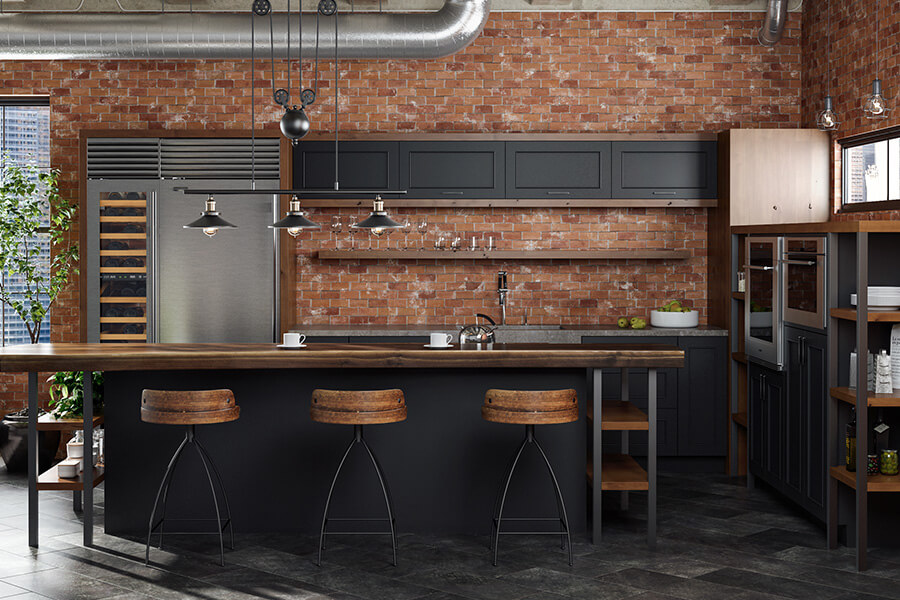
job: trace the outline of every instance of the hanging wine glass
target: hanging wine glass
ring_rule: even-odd
[[[342,230],[342,219],[340,215],[336,215],[332,217],[331,226],[330,225],[331,230],[334,234],[335,242],[335,250],[338,250],[339,237],[338,237]]]
[[[401,229],[404,234],[404,249],[409,249],[408,236],[412,229],[412,224],[410,219],[407,217],[403,220]]]
[[[427,219],[423,217],[419,221],[417,227],[417,232],[422,236],[422,249],[425,249],[425,241],[424,236],[427,234],[428,226]]]
[[[357,218],[354,214],[348,217],[348,231],[350,235],[351,245],[351,250],[355,249],[354,240],[354,234],[357,233]]]

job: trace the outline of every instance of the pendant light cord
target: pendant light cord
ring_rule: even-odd
[[[826,0],[826,46],[827,44],[826,53],[827,72],[826,85],[826,96],[830,96],[830,91],[832,74],[831,69],[831,15],[830,6],[831,0]]]
[[[334,53],[335,75],[334,98],[335,96],[334,115],[335,145],[335,180],[334,189],[339,191],[339,162],[338,157],[339,145],[338,122],[339,88],[339,70],[338,47],[338,12],[336,8],[334,16]]]
[[[880,54],[879,50],[880,32],[880,0],[876,0],[875,5],[875,61],[875,77],[877,80],[880,70]]]
[[[290,0],[287,0],[287,35],[286,54],[288,63],[287,68],[287,90],[290,98],[291,86],[291,57],[290,53],[291,45],[291,7]],[[301,7],[302,5],[302,0],[301,1]]]
[[[250,13],[251,31],[251,78],[250,82],[251,92],[251,189],[255,189],[255,96],[255,24],[254,13],[251,9]]]
[[[314,87],[315,96],[318,97],[319,85],[319,44],[320,22],[320,15],[318,9],[316,12],[316,34],[314,64],[315,64]]]

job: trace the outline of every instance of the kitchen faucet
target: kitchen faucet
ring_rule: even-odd
[[[499,298],[499,303],[501,311],[501,325],[506,325],[506,316],[509,290],[507,284],[507,275],[506,271],[499,271],[497,279],[497,290]]]

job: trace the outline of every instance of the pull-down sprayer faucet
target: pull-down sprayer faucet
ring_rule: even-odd
[[[506,316],[509,290],[507,284],[507,275],[506,271],[499,271],[497,279],[497,290],[499,298],[499,303],[501,311],[501,325],[506,325]]]

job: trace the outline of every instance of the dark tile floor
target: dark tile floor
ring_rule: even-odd
[[[102,487],[97,492],[96,548],[82,548],[79,518],[72,511],[70,493],[41,492],[41,547],[36,552],[27,546],[25,484],[23,478],[8,476],[0,466],[0,598],[30,599],[47,597],[62,600],[184,598],[208,600],[241,599],[504,600],[559,600],[578,598],[595,600],[748,599],[782,598],[832,600],[891,598],[900,600],[900,551],[875,550],[870,553],[872,568],[864,574],[855,573],[851,550],[825,551],[824,531],[766,490],[746,490],[741,480],[717,476],[660,476],[659,547],[651,552],[645,544],[644,504],[639,494],[633,494],[631,512],[605,514],[604,542],[593,547],[582,537],[574,545],[576,557],[572,569],[550,538],[504,537],[499,567],[491,567],[486,538],[401,536],[399,567],[388,564],[388,543],[380,539],[348,540],[331,546],[321,569],[313,564],[315,538],[302,536],[237,535],[236,550],[226,553],[227,567],[217,566],[216,545],[198,538],[175,539],[166,551],[153,550],[153,567],[143,566],[143,544],[102,534]]]

